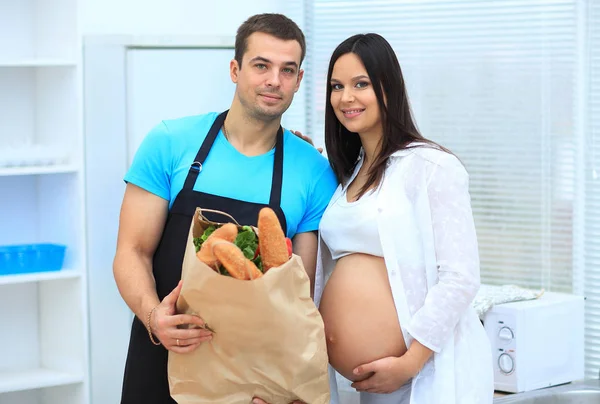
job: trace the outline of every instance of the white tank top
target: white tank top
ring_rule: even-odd
[[[369,191],[356,202],[347,202],[347,195],[345,191],[323,214],[320,225],[321,237],[330,250],[333,259],[335,260],[354,253],[362,253],[380,257],[384,257],[378,231],[377,216],[377,194],[378,188],[373,192]]]

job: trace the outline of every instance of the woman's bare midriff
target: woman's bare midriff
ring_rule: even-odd
[[[342,375],[350,380],[356,381],[358,379],[351,373],[356,366],[386,357],[404,355],[406,349],[392,295],[384,259],[380,257],[362,254],[352,254],[339,259],[334,270],[325,287],[320,304],[320,310],[324,323],[330,364]]]

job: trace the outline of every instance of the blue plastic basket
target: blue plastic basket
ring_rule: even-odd
[[[57,244],[49,244],[29,244],[5,246],[0,246],[0,275],[55,271],[61,270],[63,266],[66,246]]]

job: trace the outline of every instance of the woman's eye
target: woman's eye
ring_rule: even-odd
[[[359,88],[364,88],[368,86],[370,84],[366,82],[358,82],[357,84],[356,82],[356,87]]]
[[[337,90],[341,90],[343,88],[342,85],[338,84],[332,84],[331,86],[332,90],[337,91]]]

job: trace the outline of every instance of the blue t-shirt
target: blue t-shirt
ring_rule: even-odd
[[[143,140],[125,177],[125,181],[140,187],[168,201],[170,209],[182,187],[190,167],[218,113],[199,115],[163,121],[151,130]],[[327,160],[311,145],[285,129],[281,206],[287,221],[287,236],[291,238],[298,233],[317,230],[323,213],[337,186],[337,180]],[[220,131],[204,163],[193,190],[216,195],[256,203],[268,204],[271,190],[274,156],[274,149],[262,155],[250,157],[243,155],[228,142]]]

